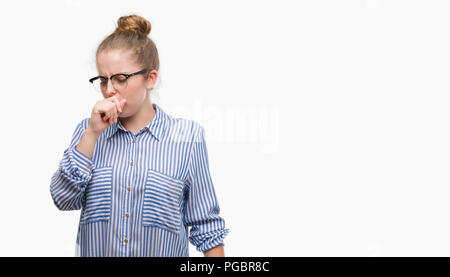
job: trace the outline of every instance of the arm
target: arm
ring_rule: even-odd
[[[223,241],[230,229],[225,228],[225,220],[219,216],[220,210],[209,169],[208,157],[203,127],[195,123],[196,129],[191,153],[189,158],[188,175],[186,183],[188,189],[184,212],[184,222],[185,226],[191,226],[189,237],[190,242],[195,245],[198,251],[203,252],[205,256],[223,256]]]
[[[219,245],[215,247],[210,249],[203,252],[205,257],[224,257],[224,249],[223,245]]]
[[[98,138],[101,135],[93,131],[88,127],[84,132],[83,136],[80,142],[76,147],[76,149],[83,153],[86,156],[90,159],[92,159],[93,152]]]
[[[63,157],[56,172],[53,175],[51,181],[50,190],[53,201],[57,208],[61,210],[76,210],[81,209],[84,196],[85,187],[91,178],[92,174],[92,168],[93,164],[91,158],[97,137],[88,131],[87,130],[87,121],[84,120],[78,124],[74,133],[73,134],[71,144],[64,152]]]

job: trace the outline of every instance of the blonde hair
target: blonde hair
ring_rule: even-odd
[[[134,54],[136,63],[144,68],[148,69],[149,71],[154,70],[159,71],[159,55],[155,44],[148,36],[151,30],[151,23],[143,17],[133,14],[131,15],[120,17],[117,21],[117,26],[114,32],[106,37],[99,45],[96,52],[96,61],[98,60],[98,56],[101,52],[113,49],[132,50]],[[145,79],[148,79],[148,74],[145,74]]]

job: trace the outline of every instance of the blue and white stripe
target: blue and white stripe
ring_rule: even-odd
[[[198,123],[192,120],[172,117],[163,111],[159,105],[152,103],[157,112],[152,121],[136,134],[125,129],[119,120],[103,131],[98,139],[91,159],[75,148],[79,143],[91,119],[86,117],[77,125],[69,147],[65,150],[57,171],[52,175],[50,191],[56,207],[61,210],[81,210],[80,220],[76,242],[76,256],[88,257],[99,256],[141,257],[150,256],[189,256],[189,241],[201,252],[222,244],[229,231],[225,226],[225,220],[219,215],[220,209],[210,174],[204,128]]]

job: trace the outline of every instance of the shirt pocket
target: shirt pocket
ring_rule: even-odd
[[[112,167],[103,167],[99,168],[94,168],[92,172],[92,177],[86,188],[85,193],[85,204],[82,212],[81,217],[80,223],[92,223],[90,222],[109,220],[111,211],[112,197]]]
[[[148,169],[145,187],[143,206],[143,226],[154,226],[174,233],[178,233],[181,227],[181,210],[183,194],[184,182],[157,171]]]

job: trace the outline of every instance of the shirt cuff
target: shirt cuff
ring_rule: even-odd
[[[223,241],[224,239],[228,234],[230,230],[228,229],[221,229],[223,230],[219,230],[205,234],[193,237],[190,238],[190,240],[196,247],[198,251],[203,252],[219,245],[224,245]]]

